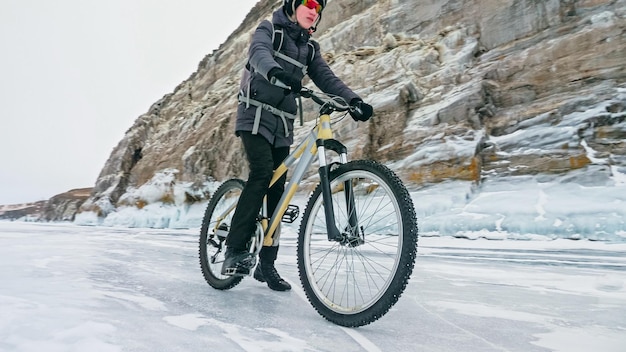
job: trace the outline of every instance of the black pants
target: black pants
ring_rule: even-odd
[[[286,173],[272,187],[268,189],[274,171],[289,154],[289,147],[274,147],[261,135],[254,135],[250,132],[240,132],[240,136],[243,142],[250,170],[247,182],[243,190],[233,217],[231,226],[227,240],[227,246],[239,250],[244,250],[256,227],[256,218],[259,213],[263,203],[263,198],[267,193],[268,199],[268,216],[272,215],[284,190],[286,179]],[[274,262],[277,256],[278,246],[268,247],[264,246],[259,255],[262,262]]]

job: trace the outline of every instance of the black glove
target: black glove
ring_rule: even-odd
[[[286,85],[290,87],[291,92],[298,93],[302,90],[302,84],[301,80],[289,73],[280,68],[275,67],[269,71],[268,76],[270,79],[274,78],[280,81]]]
[[[365,121],[369,120],[373,113],[373,107],[370,105],[364,102],[359,98],[353,98],[349,104],[351,108],[349,111],[350,114],[355,121]]]

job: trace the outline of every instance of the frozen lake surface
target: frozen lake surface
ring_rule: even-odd
[[[299,284],[295,254],[296,236],[292,228],[285,228],[277,267],[281,275],[295,287],[291,292],[275,292],[249,277],[231,291],[216,291],[205,283],[198,265],[198,230],[138,229],[16,222],[0,222],[0,351],[455,351],[505,351],[626,352],[626,244],[567,240],[541,241],[473,240],[444,237],[425,237],[420,239],[416,266],[406,291],[389,313],[370,325],[354,329],[340,327],[326,321],[309,304]]]

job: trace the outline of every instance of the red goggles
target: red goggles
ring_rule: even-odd
[[[320,13],[322,9],[322,5],[315,0],[302,0],[302,4],[310,9],[315,9],[316,11],[316,13]]]

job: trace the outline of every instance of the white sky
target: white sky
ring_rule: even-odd
[[[168,93],[195,71],[199,62],[221,44],[238,26],[257,0],[219,1],[183,0],[176,1],[154,0],[111,0],[98,2],[75,0],[0,0],[0,205],[42,200],[74,188],[92,187],[109,154],[138,116],[146,112],[152,103]]]

